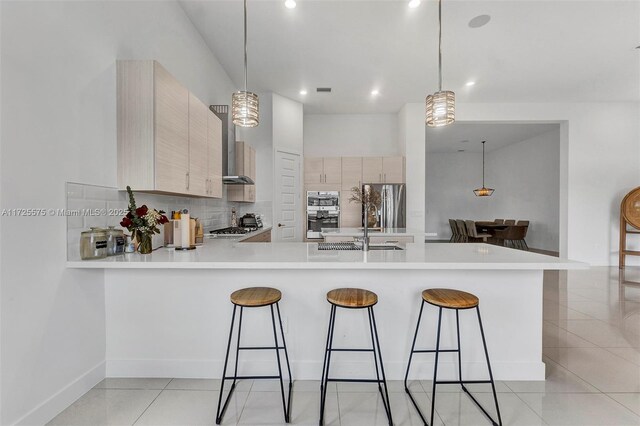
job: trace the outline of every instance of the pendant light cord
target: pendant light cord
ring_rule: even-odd
[[[482,141],[483,155],[482,177],[483,181],[482,187],[485,188],[485,142],[487,141]]]
[[[244,0],[244,91],[247,92],[247,0]]]
[[[441,0],[438,0],[438,10],[439,32],[439,42],[438,46],[439,54],[438,66],[439,74],[439,91],[442,91],[442,50],[441,46],[442,42],[442,4]]]

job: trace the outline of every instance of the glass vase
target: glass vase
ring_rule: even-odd
[[[138,236],[139,240],[138,245],[138,252],[141,254],[148,254],[152,252],[152,235],[147,233],[139,233]]]

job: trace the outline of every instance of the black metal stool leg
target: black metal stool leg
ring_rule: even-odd
[[[292,392],[293,380],[290,365],[286,343],[279,306],[279,303],[276,303],[276,307],[278,318],[285,356],[286,363],[289,376],[289,385],[287,402],[287,406],[286,421],[288,422],[290,421],[291,405]]]
[[[489,358],[487,346],[481,318],[479,308],[479,306],[476,306],[476,310],[481,333],[482,340],[489,373],[490,381],[492,388],[494,399],[498,420],[498,425],[502,426],[502,422],[501,417],[496,391]],[[495,426],[496,423],[491,419]]]
[[[227,349],[225,357],[225,361],[223,371],[221,383],[221,389],[220,389],[218,405],[216,415],[216,424],[220,424],[225,411],[232,393],[235,387],[235,378],[232,385],[227,398],[221,411],[222,399],[228,362],[232,338],[234,322],[235,322],[236,311],[237,305],[234,305],[231,324],[229,333]],[[234,377],[238,375],[235,373]]]
[[[320,416],[319,425],[323,426],[324,422],[324,413],[326,398],[328,379],[330,368],[330,364],[335,323],[336,308],[334,304],[332,307],[330,317],[330,326],[328,336],[327,346],[325,355],[326,361],[326,366],[323,377],[323,382],[321,385],[322,392],[321,399]]]
[[[271,314],[274,337],[276,357],[277,357],[278,372],[278,376],[280,384],[282,400],[284,417],[286,423],[290,422],[288,421],[288,412],[285,394],[284,387],[281,364],[280,353],[277,334],[274,309],[272,304],[270,306],[270,310]]]
[[[436,345],[435,354],[434,374],[432,390],[432,403],[430,420],[430,424],[433,425],[434,416],[435,412],[435,400],[437,380],[437,372],[439,356],[440,348],[441,323],[442,317],[442,309],[440,306],[439,310]]]
[[[462,366],[461,355],[461,344],[459,320],[459,310],[455,308],[456,320],[457,345],[458,363],[458,370],[459,376],[458,378],[463,389],[464,390],[465,388],[462,377],[462,371],[461,364]]]
[[[373,331],[375,336],[375,340],[376,346],[378,353],[378,357],[380,361],[380,370],[382,375],[382,379],[384,386],[384,395],[382,395],[383,401],[388,419],[389,426],[393,426],[392,416],[391,412],[390,401],[384,368],[377,329],[374,312],[372,307],[369,307],[370,313],[371,321],[373,325]],[[384,401],[386,396],[386,402]],[[375,347],[374,352],[375,354]]]
[[[382,395],[382,389],[380,383],[380,376],[379,372],[377,355],[375,347],[376,342],[374,338],[373,325],[371,315],[372,307],[367,308],[368,319],[371,337],[372,349],[374,360],[375,369],[378,388]]]
[[[404,380],[404,384],[405,390],[423,422],[426,426],[428,424],[417,404],[415,400],[408,387],[408,377],[409,373],[417,339],[419,332],[421,320],[422,315],[425,303],[423,299],[420,309],[417,323],[410,354]]]

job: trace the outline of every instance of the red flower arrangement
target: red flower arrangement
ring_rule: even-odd
[[[160,231],[158,226],[168,222],[168,218],[164,214],[163,210],[150,209],[145,205],[137,208],[133,192],[129,186],[127,186],[127,191],[129,198],[128,212],[119,224],[128,230],[132,233],[132,238],[138,242],[138,249],[140,253],[150,253],[152,249],[151,246],[151,238],[153,234],[159,234]]]

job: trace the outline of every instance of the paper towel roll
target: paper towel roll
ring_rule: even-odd
[[[182,213],[180,217],[181,225],[180,224],[181,232],[181,247],[186,248],[190,247],[190,216],[186,208]]]

